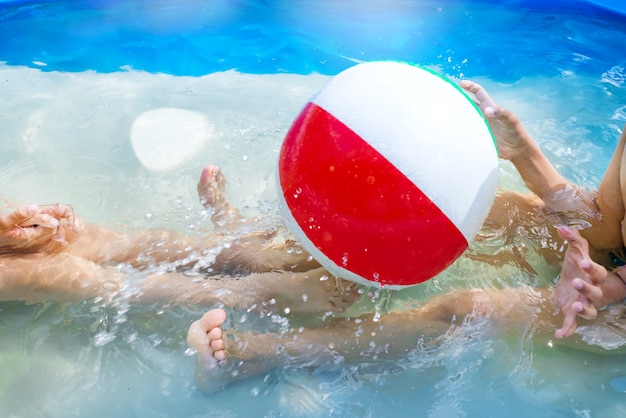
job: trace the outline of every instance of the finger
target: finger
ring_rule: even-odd
[[[595,307],[590,303],[574,302],[572,306],[577,315],[582,318],[588,320],[594,320],[597,316],[597,311]]]
[[[46,228],[39,226],[33,226],[29,227],[24,227],[20,228],[22,233],[21,238],[28,241],[33,244],[37,241],[44,241],[50,239],[57,232],[56,228]]]
[[[32,243],[36,240],[40,240],[43,238],[49,239],[56,231],[55,229],[45,228],[38,226],[22,227],[18,225],[13,226],[13,227],[1,234],[2,237],[20,241],[26,241]]]
[[[576,329],[577,325],[576,318],[576,313],[572,312],[570,313],[564,313],[564,319],[563,326],[555,331],[554,335],[558,339],[566,338],[572,335]]]
[[[59,220],[51,216],[46,214],[41,213],[33,216],[27,220],[18,224],[18,225],[23,227],[36,226],[40,226],[46,228],[56,228],[60,225]]]
[[[56,233],[52,236],[52,240],[59,243],[63,245],[67,245],[68,243],[66,239],[66,232],[65,228],[62,226],[58,228],[57,227]]]
[[[460,86],[464,89],[474,94],[475,94],[481,90],[484,90],[482,86],[479,84],[470,80],[463,80],[460,82]]]
[[[32,217],[37,214],[39,208],[35,205],[30,205],[18,209],[6,215],[0,216],[0,228],[4,229],[27,221]]]
[[[586,278],[588,282],[596,286],[597,286],[603,282],[607,276],[608,273],[605,267],[588,259],[584,259],[579,262],[579,268],[586,273]]]
[[[578,229],[563,225],[562,225],[557,228],[557,233],[571,245],[576,245],[580,246],[585,244],[582,243],[586,242],[578,230]]]
[[[59,220],[64,219],[71,228],[76,230],[78,227],[77,216],[76,218],[75,212],[72,206],[68,205],[60,204],[55,204],[53,205],[48,205],[40,206],[40,211]]]
[[[603,293],[601,289],[597,286],[592,285],[582,280],[577,278],[572,281],[572,286],[594,306],[600,306],[603,297]]]
[[[567,241],[569,247],[568,251],[577,251],[582,258],[588,259],[588,244],[586,240],[580,234],[578,229],[567,226],[562,225],[557,228],[557,232],[559,236]]]
[[[473,82],[469,80],[463,80],[460,84],[462,88],[472,93],[476,98],[481,105],[487,103],[492,106],[496,106],[494,101],[487,92],[480,84]]]

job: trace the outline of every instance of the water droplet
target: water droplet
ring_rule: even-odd
[[[107,291],[116,291],[118,288],[117,284],[113,281],[105,281],[103,284],[103,289]]]
[[[184,351],[184,355],[187,356],[195,356],[193,355],[197,354],[197,350],[194,348],[188,348]]]

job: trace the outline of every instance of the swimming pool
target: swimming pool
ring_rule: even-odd
[[[82,218],[114,227],[166,227],[194,233],[207,225],[195,199],[195,181],[205,162],[219,163],[229,179],[229,197],[251,215],[261,214],[268,227],[281,224],[275,205],[274,165],[282,137],[302,105],[329,77],[357,62],[379,59],[405,60],[436,68],[452,78],[472,78],[486,85],[499,102],[516,111],[561,171],[575,181],[593,188],[600,180],[626,118],[626,17],[584,2],[486,1],[168,1],[78,1],[0,2],[0,159],[3,197],[22,203],[70,202]],[[626,368],[623,355],[606,355],[537,345],[528,334],[504,339],[486,334],[478,323],[405,364],[313,371],[292,367],[240,383],[213,397],[200,394],[192,384],[193,359],[186,355],[185,330],[203,310],[192,306],[131,307],[122,300],[108,307],[91,301],[71,305],[2,303],[0,327],[0,415],[5,416],[403,416],[461,417],[466,416],[619,416],[625,413]],[[154,172],[141,166],[129,141],[134,121],[148,111],[163,108],[185,109],[204,115],[213,129],[210,139],[203,149],[171,170]],[[535,273],[512,268],[494,269],[463,259],[436,280],[394,296],[393,301],[420,300],[456,287],[552,283],[558,273],[533,258]],[[511,168],[502,164],[503,187],[522,187]],[[524,240],[497,244],[529,246]]]

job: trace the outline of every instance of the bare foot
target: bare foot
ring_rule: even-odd
[[[200,319],[192,323],[188,331],[187,340],[187,344],[197,352],[196,357],[196,367],[195,374],[196,382],[200,389],[206,392],[214,392],[222,388],[226,385],[226,371],[222,369],[226,362],[225,344],[221,327],[226,319],[226,314],[224,310],[220,309],[213,309],[204,314]]]
[[[203,362],[204,368],[211,369],[223,365],[226,359],[226,355],[224,349],[224,344],[223,335],[221,327],[226,319],[226,314],[224,310],[220,309],[214,309],[209,311],[191,325],[188,332],[187,341],[188,345],[197,350],[199,356]]]
[[[266,372],[277,364],[285,364],[285,352],[284,345],[286,341],[271,333],[263,334],[250,333],[238,334],[232,334],[227,342],[221,328],[226,319],[226,312],[222,309],[214,309],[207,312],[190,326],[187,337],[187,344],[196,351],[195,383],[202,392],[213,393],[225,388],[230,383]],[[227,362],[227,358],[232,360]]]
[[[233,207],[227,199],[225,194],[226,180],[219,167],[209,164],[202,171],[197,187],[199,199],[203,207],[212,210],[212,214],[211,219],[214,224],[216,229],[231,230],[246,222],[246,220],[237,209]]]

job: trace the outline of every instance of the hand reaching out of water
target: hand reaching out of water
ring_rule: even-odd
[[[497,105],[482,86],[474,82],[467,80],[463,80],[460,84],[461,87],[474,95],[477,101],[477,104],[487,120],[495,137],[500,158],[511,160],[519,154],[519,148],[526,144],[530,138],[523,125],[514,113]]]
[[[0,215],[0,254],[30,253],[42,251],[47,252],[52,252],[59,248],[67,245],[68,232],[79,230],[78,222],[72,206],[57,204],[55,205],[30,205],[17,209],[7,215]]]
[[[607,305],[624,299],[626,295],[626,287],[615,274],[609,274],[606,268],[594,262],[589,255],[589,246],[587,240],[582,237],[577,229],[561,226],[558,230],[559,235],[567,241],[568,245],[560,277],[556,286],[555,297],[564,317],[563,326],[555,331],[555,338],[564,338],[573,334],[578,326],[577,321],[578,317],[591,320],[596,318],[598,314],[598,309]]]

